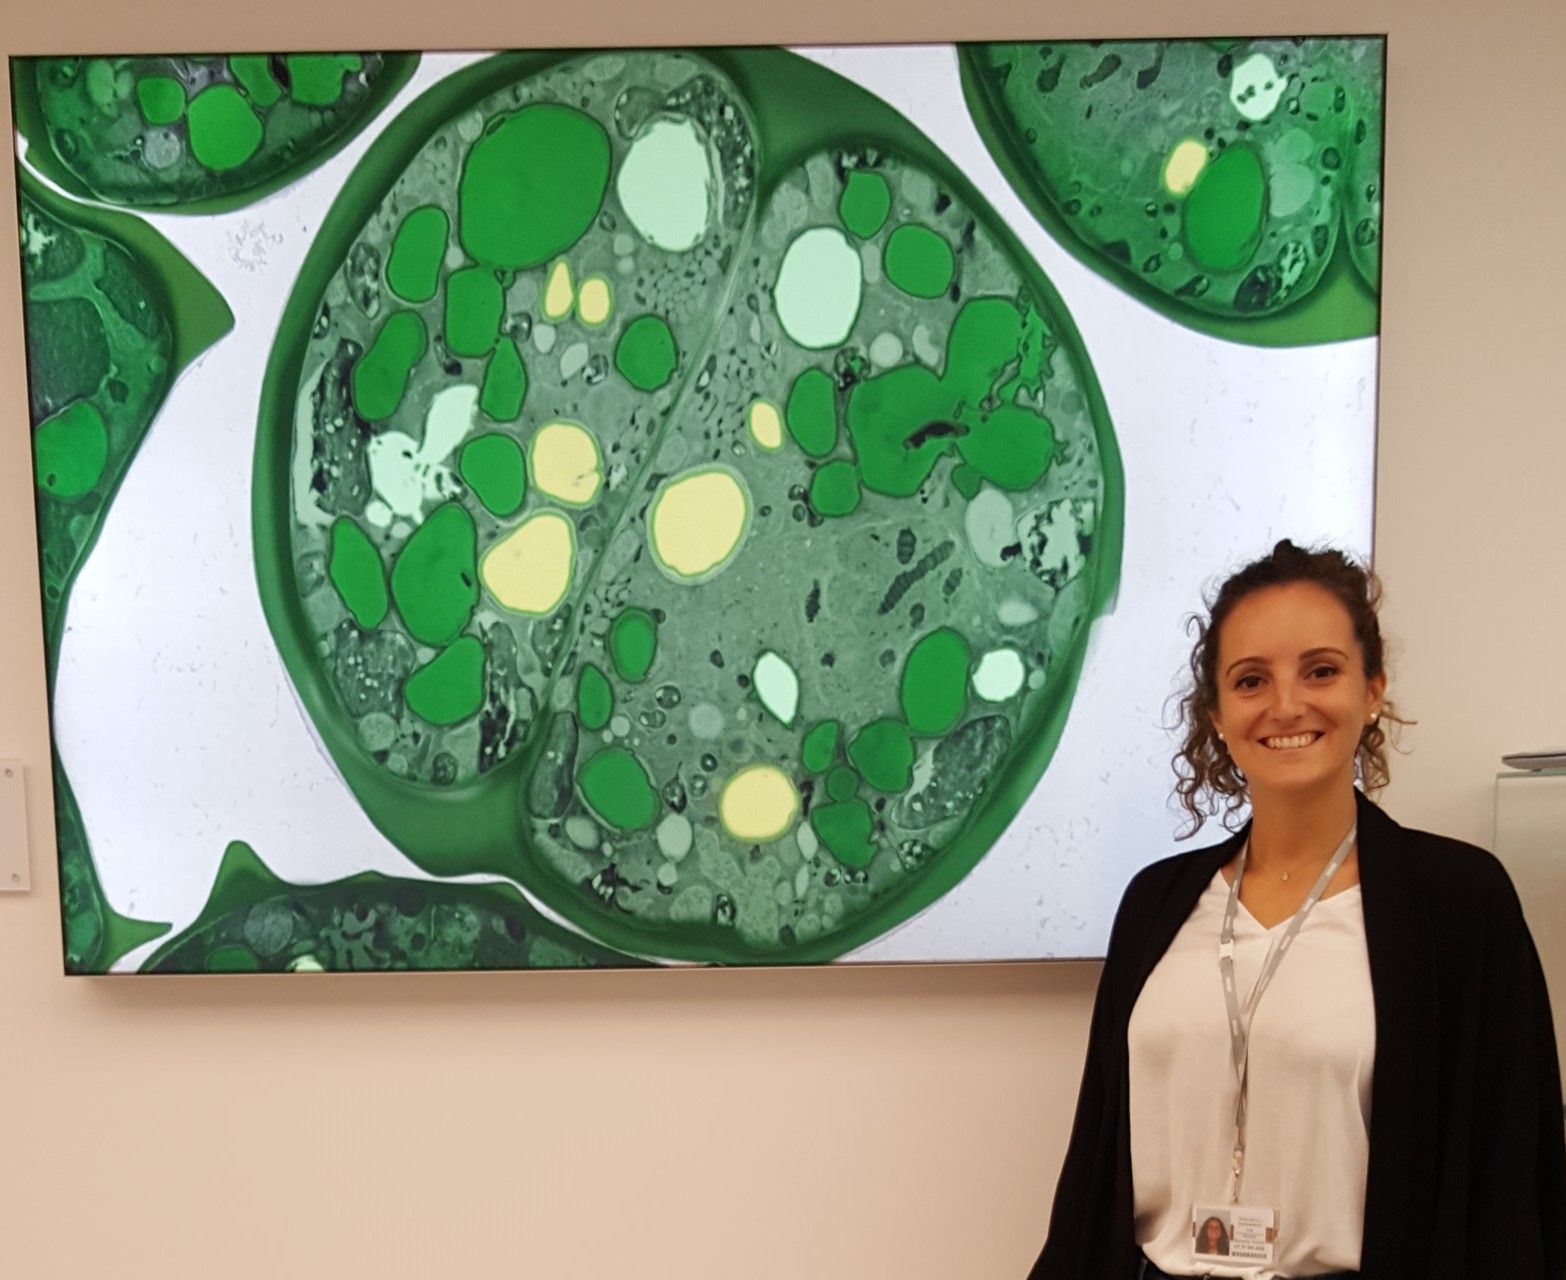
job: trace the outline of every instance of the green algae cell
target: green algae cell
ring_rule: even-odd
[[[353,370],[352,383],[354,405],[359,414],[369,421],[379,421],[391,417],[400,406],[411,372],[426,351],[428,340],[424,324],[416,312],[399,311],[388,318],[369,350]]]
[[[495,345],[504,308],[504,295],[500,284],[493,272],[478,268],[455,271],[447,280],[444,337],[447,348],[452,354],[465,357],[486,356]]]
[[[577,694],[577,712],[583,728],[595,732],[604,728],[608,723],[613,712],[614,700],[612,688],[603,673],[592,663],[583,665],[579,675]]]
[[[328,573],[345,606],[361,628],[374,629],[383,621],[390,606],[383,565],[375,547],[353,519],[341,516],[332,526]]]
[[[838,431],[835,402],[835,389],[831,377],[821,369],[812,367],[801,373],[792,384],[785,407],[785,421],[790,435],[802,451],[814,458],[827,457],[836,446]]]
[[[829,768],[836,757],[841,733],[841,726],[836,720],[828,720],[815,725],[805,736],[802,747],[802,762],[806,771],[813,774],[821,774]]]
[[[107,463],[109,448],[108,430],[101,411],[90,401],[78,401],[38,426],[34,435],[35,478],[38,487],[56,499],[73,499],[87,493],[97,485]]]
[[[869,723],[848,741],[847,757],[868,784],[880,792],[899,793],[908,788],[915,755],[907,727],[894,720],[884,719]]]
[[[884,178],[873,172],[857,170],[848,174],[838,208],[839,216],[850,233],[861,239],[868,239],[876,235],[884,225],[889,214],[891,202],[890,190]]]
[[[521,446],[510,436],[493,433],[475,437],[462,447],[458,471],[489,513],[500,518],[510,517],[522,507],[526,491],[526,468]]]
[[[633,754],[620,747],[607,747],[589,759],[580,771],[578,781],[587,803],[609,824],[624,831],[635,831],[651,826],[659,812],[659,800],[642,764]]]
[[[412,210],[401,223],[387,264],[386,275],[387,285],[398,298],[409,304],[426,302],[435,297],[449,234],[449,221],[444,210],[431,204]]]
[[[13,80],[16,126],[28,143],[28,163],[70,195],[116,205],[179,212],[222,212],[245,205],[302,176],[340,149],[386,105],[419,63],[417,55],[239,55],[210,58],[156,54],[106,57],[57,57],[18,59]]]
[[[677,347],[667,323],[658,316],[643,315],[628,324],[615,349],[615,366],[630,385],[640,391],[655,391],[668,383],[676,368],[678,359]]]
[[[519,416],[525,401],[527,386],[526,370],[515,343],[511,338],[502,336],[486,367],[481,389],[480,405],[485,414],[496,422],[512,422]]]
[[[809,496],[812,508],[823,516],[840,517],[851,515],[861,504],[861,492],[857,472],[851,463],[841,460],[835,460],[821,467],[812,478]]]
[[[1265,175],[1254,150],[1236,146],[1225,151],[1201,170],[1185,202],[1182,231],[1195,261],[1205,268],[1218,271],[1234,270],[1252,256],[1263,226],[1267,192]]]
[[[812,828],[834,858],[846,866],[855,869],[867,868],[876,856],[877,848],[872,838],[874,820],[869,806],[859,799],[823,804],[811,810],[810,821]]]
[[[450,502],[433,512],[414,532],[392,566],[391,592],[401,618],[414,638],[425,644],[446,645],[467,625],[478,599],[475,530],[472,517],[459,505]]]
[[[622,679],[635,684],[646,679],[657,654],[657,625],[651,614],[641,608],[628,608],[617,616],[609,631],[608,646],[617,673]]]
[[[438,726],[451,725],[467,719],[478,711],[483,701],[484,647],[474,636],[461,636],[426,665],[412,674],[404,689],[410,709],[423,720]]]
[[[951,285],[955,269],[953,254],[950,246],[938,233],[919,225],[904,225],[897,228],[888,239],[886,247],[885,268],[889,279],[900,289],[914,297],[928,299],[942,296]]]
[[[910,732],[920,736],[940,736],[949,732],[960,720],[966,707],[966,696],[971,655],[966,637],[951,628],[940,628],[921,639],[911,650],[904,666],[900,690],[900,701]]]

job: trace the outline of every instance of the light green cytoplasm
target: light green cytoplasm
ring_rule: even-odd
[[[795,343],[808,350],[825,350],[846,341],[858,316],[863,292],[863,266],[858,252],[838,229],[818,226],[797,235],[785,253],[774,290],[774,301],[782,328]]]
[[[633,142],[616,179],[616,194],[632,225],[646,241],[669,252],[682,253],[694,248],[705,235],[712,216],[714,178],[712,161],[705,139],[692,120],[661,118],[653,120]]]

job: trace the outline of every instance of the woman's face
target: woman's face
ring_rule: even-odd
[[[1209,1252],[1220,1243],[1222,1227],[1216,1218],[1209,1218],[1204,1225],[1207,1248]]]
[[[1367,680],[1362,653],[1348,613],[1329,590],[1311,583],[1293,583],[1262,589],[1239,601],[1223,624],[1218,638],[1217,707],[1212,720],[1253,795],[1323,792],[1353,785],[1354,763],[1363,727],[1379,713],[1386,683],[1384,674]]]

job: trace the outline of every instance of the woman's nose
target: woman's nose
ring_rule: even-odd
[[[1300,714],[1303,709],[1303,692],[1298,682],[1291,679],[1276,679],[1272,684],[1273,698],[1272,712],[1278,719],[1290,719]]]

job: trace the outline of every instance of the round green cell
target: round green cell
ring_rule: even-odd
[[[942,296],[952,284],[955,268],[953,253],[945,239],[929,228],[916,224],[906,224],[897,228],[888,239],[885,255],[885,268],[888,279],[903,292],[918,298],[931,299]]]
[[[265,108],[274,105],[281,97],[282,91],[271,71],[269,56],[262,54],[229,56],[228,62],[230,71],[251,101],[258,107]]]
[[[887,718],[867,724],[848,744],[847,757],[867,783],[876,790],[888,793],[902,792],[909,785],[914,757],[914,748],[907,728],[899,722]]]
[[[839,204],[839,215],[846,229],[858,238],[865,239],[872,237],[882,228],[890,212],[891,197],[888,185],[882,175],[862,170],[849,172]]]
[[[446,347],[452,354],[463,357],[477,357],[487,355],[495,345],[504,308],[504,295],[499,281],[493,272],[482,268],[466,268],[453,273],[446,282],[444,337]]]
[[[353,369],[351,383],[354,406],[360,416],[371,422],[381,421],[391,416],[401,404],[409,376],[427,348],[427,335],[423,322],[415,311],[399,311],[388,317],[369,349]]]
[[[836,758],[841,732],[839,723],[835,720],[827,720],[817,724],[808,731],[802,744],[802,764],[809,773],[818,774],[825,772]]]
[[[826,780],[826,791],[831,800],[840,802],[852,799],[858,791],[859,779],[854,770],[840,765],[831,771]]]
[[[1053,458],[1055,445],[1050,422],[1040,414],[1014,405],[1004,405],[989,414],[980,416],[971,431],[958,441],[958,448],[966,463],[980,475],[1000,488],[1019,492],[1031,489],[1043,476]]]
[[[873,817],[869,807],[863,800],[850,800],[813,807],[810,813],[810,825],[830,853],[842,864],[856,870],[868,866],[875,856],[876,848],[870,838],[873,826]]]
[[[412,534],[393,564],[391,576],[391,595],[410,634],[421,643],[440,646],[451,643],[466,625],[478,600],[476,560],[476,530],[471,516],[454,501],[437,508]]]
[[[449,221],[444,209],[428,204],[414,210],[403,219],[398,229],[386,270],[387,284],[399,298],[408,303],[427,302],[435,296],[449,233]]]
[[[514,514],[522,506],[526,490],[526,469],[522,448],[513,438],[497,433],[489,433],[475,438],[464,445],[459,456],[459,474],[490,513],[501,518]]]
[[[677,365],[678,355],[675,340],[667,323],[660,316],[644,315],[631,322],[621,336],[615,350],[615,365],[623,377],[636,389],[646,392],[655,391],[668,383]]]
[[[1248,260],[1261,234],[1268,185],[1258,156],[1248,147],[1229,147],[1204,167],[1184,204],[1183,235],[1194,259],[1208,270],[1233,270]]]
[[[384,571],[378,551],[352,517],[341,516],[332,525],[328,574],[344,604],[360,628],[368,630],[377,627],[387,616],[389,600]]]
[[[432,725],[447,726],[461,722],[476,713],[483,704],[485,657],[484,645],[474,636],[461,636],[408,679],[404,692],[409,708],[418,716]]]
[[[857,472],[853,464],[844,460],[835,460],[818,469],[812,478],[809,495],[812,508],[823,516],[840,517],[852,514],[861,504],[861,492]]]
[[[831,453],[836,446],[837,426],[834,383],[830,375],[818,368],[809,368],[800,374],[792,385],[785,409],[785,422],[790,434],[801,449],[810,457],[823,457]]]
[[[940,736],[950,731],[960,719],[965,708],[971,652],[966,638],[952,628],[940,628],[923,637],[913,648],[904,666],[900,691],[901,705],[911,733],[921,736]]]
[[[143,116],[149,124],[161,126],[173,124],[182,118],[185,112],[185,91],[180,81],[168,76],[148,76],[139,80],[136,87],[137,101]]]
[[[595,732],[604,728],[608,723],[613,711],[614,701],[613,691],[607,679],[597,666],[588,663],[583,665],[578,679],[577,700],[578,717],[584,729]]]
[[[228,83],[211,85],[189,103],[188,124],[191,150],[198,162],[209,171],[220,173],[237,168],[257,152],[264,133],[261,123],[251,106],[237,89]]]
[[[305,105],[322,107],[331,106],[342,95],[343,79],[347,73],[360,71],[363,59],[357,54],[306,54],[288,56],[286,60],[290,84],[290,95],[295,101]]]
[[[480,407],[487,416],[498,422],[514,421],[520,414],[525,400],[527,381],[525,367],[515,342],[508,336],[502,336],[486,367],[480,397]]]
[[[611,660],[619,677],[632,684],[645,679],[655,659],[657,650],[657,623],[651,614],[644,609],[632,607],[621,611],[611,626],[608,637]]]
[[[101,478],[108,459],[109,441],[107,427],[101,412],[89,401],[78,401],[39,425],[33,438],[35,478],[38,487],[56,499],[73,499],[91,491]]]
[[[642,763],[630,751],[611,745],[595,755],[579,770],[578,781],[584,799],[605,822],[622,830],[640,830],[652,825],[658,814],[658,797]]]
[[[610,154],[607,134],[594,119],[575,109],[549,103],[528,105],[492,127],[471,147],[459,184],[459,239],[474,260],[492,267],[520,270],[537,266],[568,250],[591,225],[601,206],[609,178]]]

